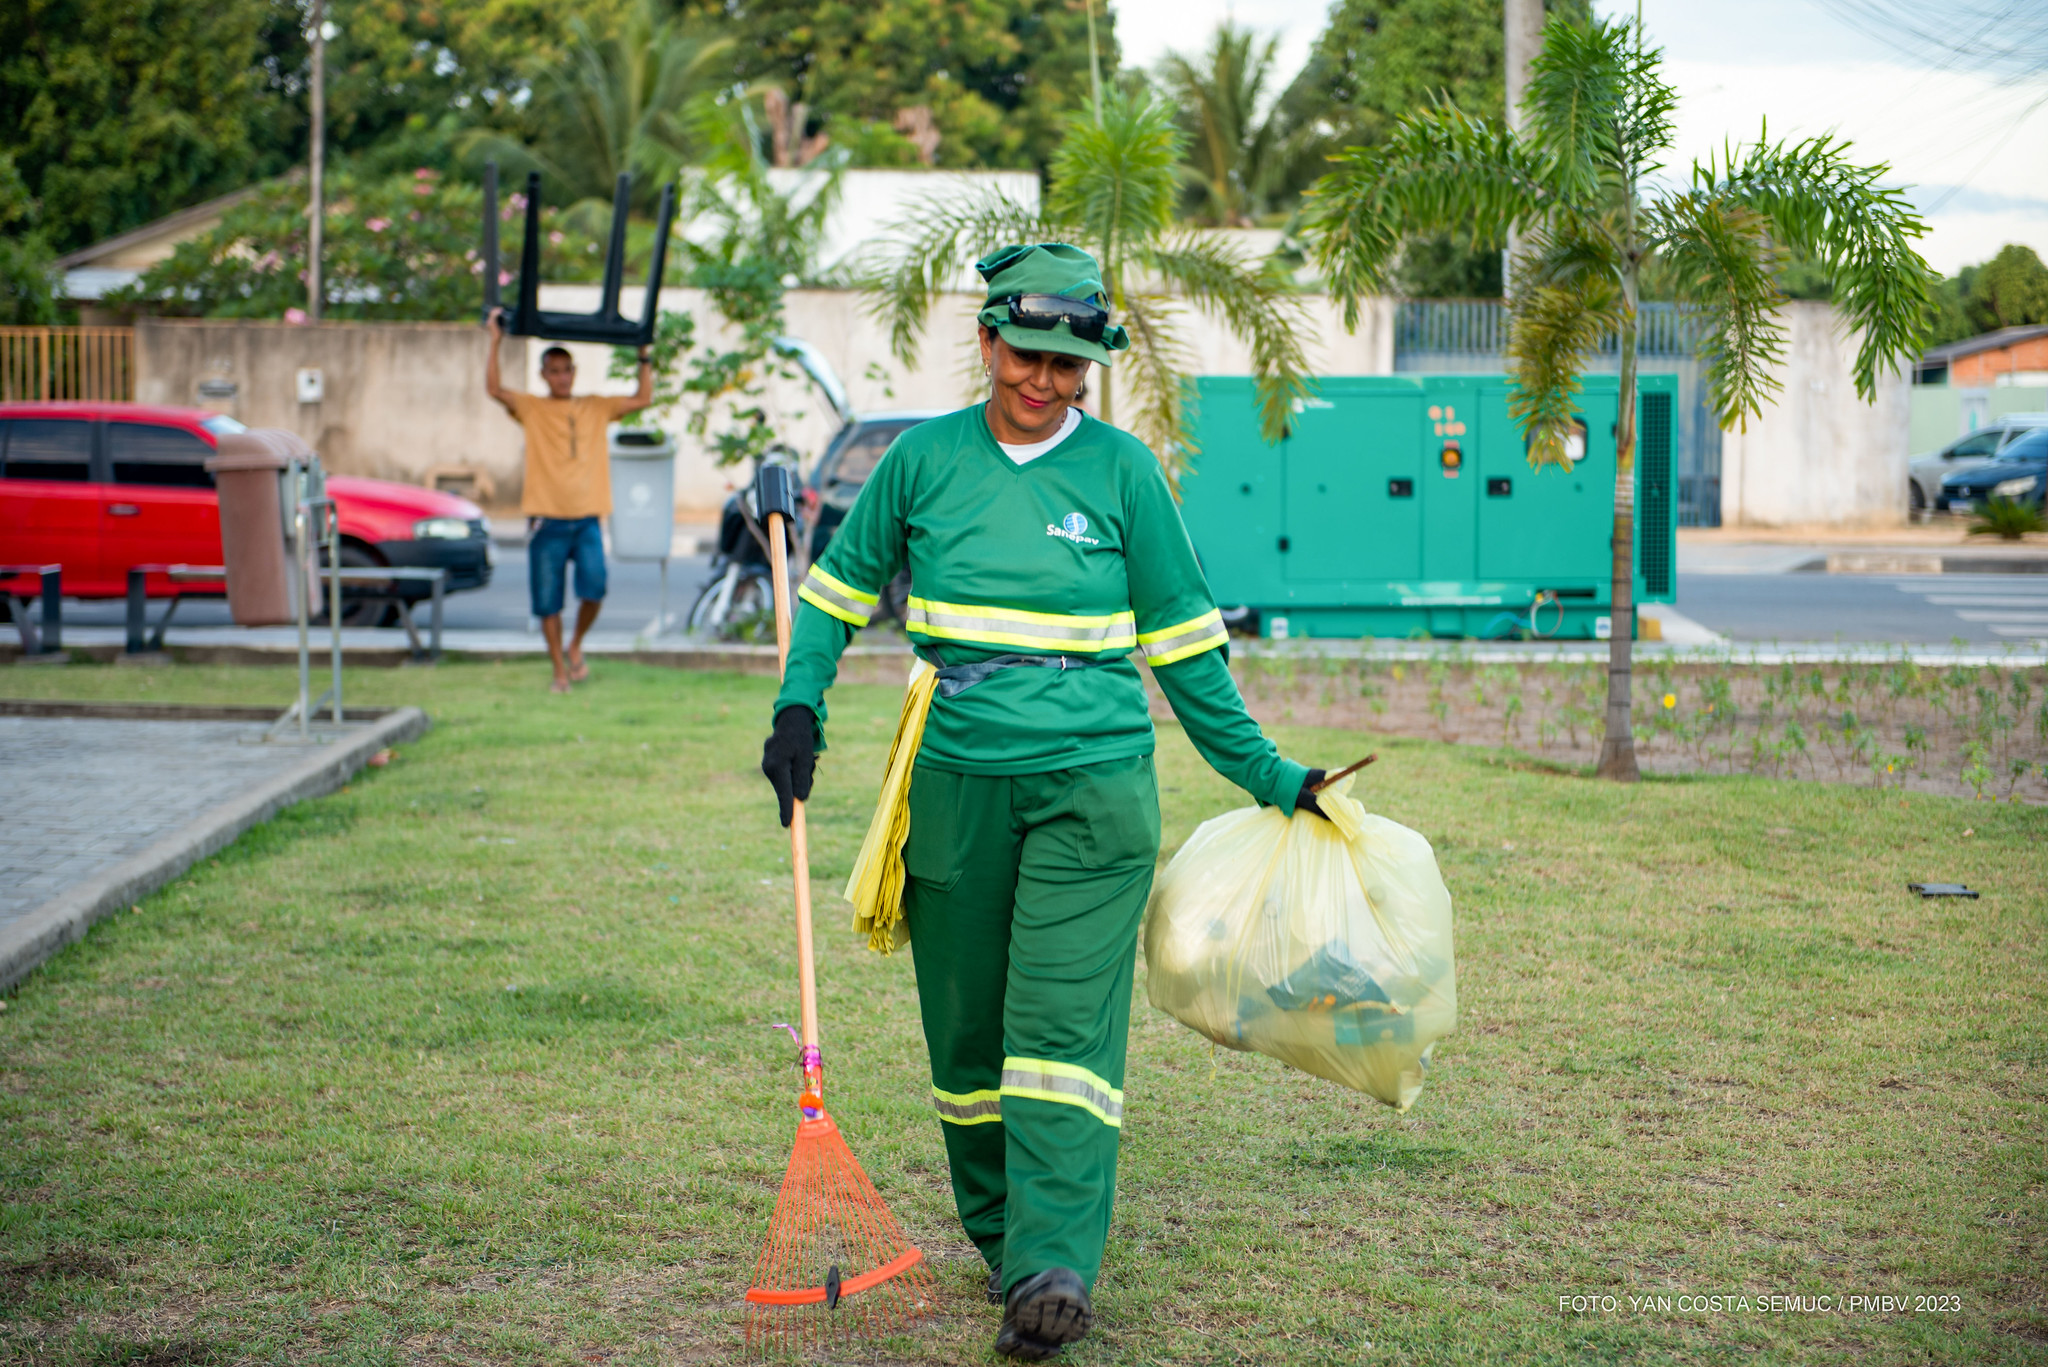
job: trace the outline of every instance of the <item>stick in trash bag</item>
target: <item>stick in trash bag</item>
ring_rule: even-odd
[[[1375,762],[1378,757],[1375,753],[1329,776],[1309,789],[1313,793],[1319,793]]]
[[[795,1143],[764,1247],[745,1298],[749,1311],[745,1337],[750,1355],[781,1356],[824,1342],[833,1345],[892,1333],[933,1308],[937,1294],[930,1270],[851,1153],[825,1107],[812,937],[805,804],[795,801],[790,829],[797,929],[803,1081]],[[785,672],[792,624],[786,537],[796,507],[787,468],[764,464],[757,480],[756,501],[768,531],[779,663]]]

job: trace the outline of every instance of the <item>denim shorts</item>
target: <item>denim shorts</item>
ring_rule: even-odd
[[[532,616],[543,619],[559,615],[563,611],[568,566],[575,563],[575,596],[584,601],[602,601],[608,587],[599,517],[592,516],[578,519],[537,518],[527,545]]]

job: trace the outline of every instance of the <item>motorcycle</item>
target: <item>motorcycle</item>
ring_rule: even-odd
[[[751,478],[723,504],[717,546],[706,581],[689,609],[684,629],[694,637],[751,641],[773,634],[774,597],[766,531],[755,506],[755,480]],[[817,515],[818,497],[814,489],[805,486],[793,529],[796,546],[790,558],[791,581],[799,580],[810,560],[806,552]],[[785,446],[774,447],[754,465],[756,477],[762,465],[781,465],[796,473],[800,460],[798,453]]]

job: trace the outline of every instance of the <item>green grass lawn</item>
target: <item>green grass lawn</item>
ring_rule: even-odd
[[[1651,1362],[2048,1362],[2048,965],[2048,810],[1808,784],[1722,777],[1611,786],[1485,750],[1296,728],[1278,737],[1289,754],[1327,765],[1381,752],[1359,795],[1433,840],[1456,903],[1462,1022],[1407,1117],[1257,1056],[1222,1054],[1137,999],[1117,1217],[1082,1363]],[[741,1303],[793,1135],[794,1049],[772,1023],[796,1011],[785,840],[757,764],[770,682],[604,663],[571,699],[546,695],[544,665],[457,665],[352,675],[351,700],[422,704],[436,725],[389,766],[278,818],[48,963],[0,1011],[0,1360],[40,1363],[729,1361],[737,1356]],[[880,1348],[877,1362],[991,1361],[980,1265],[953,1220],[907,955],[874,957],[848,933],[837,891],[864,830],[898,697],[881,686],[838,689],[813,817],[830,1098],[857,1155],[934,1262],[945,1305],[933,1325]],[[285,670],[74,668],[9,671],[0,694],[283,702],[293,687]],[[1168,854],[1202,820],[1242,801],[1168,728],[1159,747]],[[1772,1312],[1759,1296],[1899,1296],[1900,1313]],[[1984,900],[1920,902],[1905,882],[1967,880]],[[1678,1296],[1749,1297],[1748,1307],[1680,1311]],[[1560,1311],[1560,1296],[1614,1297],[1612,1310]]]

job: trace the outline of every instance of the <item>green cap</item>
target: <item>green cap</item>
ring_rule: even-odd
[[[1015,295],[1051,294],[1108,305],[1098,263],[1086,250],[1059,242],[1006,247],[975,263],[989,290],[977,322],[995,328],[1006,343],[1018,350],[1059,352],[1109,366],[1112,352],[1128,348],[1129,337],[1123,326],[1107,326],[1099,344],[1076,337],[1064,321],[1048,332],[1025,328],[1009,323],[1006,300]]]

